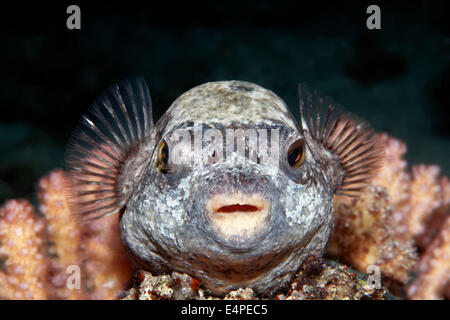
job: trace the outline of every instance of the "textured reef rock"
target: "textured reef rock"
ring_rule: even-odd
[[[450,182],[447,177],[441,177],[438,166],[416,165],[409,170],[403,157],[407,147],[399,140],[386,136],[386,160],[384,166],[372,183],[358,199],[335,197],[335,229],[329,244],[326,256],[346,265],[338,264],[313,258],[306,261],[288,288],[273,298],[280,299],[379,299],[390,298],[385,288],[373,289],[366,284],[367,275],[360,275],[367,272],[369,266],[377,265],[381,272],[381,283],[402,299],[449,299],[450,295]],[[118,215],[113,215],[82,225],[69,211],[64,193],[64,172],[57,168],[38,182],[38,196],[39,204],[36,210],[27,200],[8,200],[0,210],[0,299],[115,299],[122,297],[129,299],[219,299],[208,295],[198,281],[185,274],[154,275],[138,270],[130,290],[124,292],[133,277],[133,271],[121,243],[118,228]],[[243,288],[228,293],[223,299],[259,299],[251,288]],[[73,275],[72,266],[78,267],[81,275],[80,289],[72,289],[67,284]]]
[[[345,265],[338,265],[332,262],[327,263],[316,257],[310,256],[305,262],[288,288],[271,299],[282,300],[337,300],[384,299],[391,297],[384,287],[377,289],[366,282],[366,277],[353,271]],[[188,275],[174,272],[170,275],[153,276],[150,272],[139,271],[135,284],[124,299],[129,300],[165,300],[184,299],[207,300],[259,300],[263,298],[257,296],[251,288],[241,288],[230,292],[222,298],[211,295],[199,286],[199,282]]]

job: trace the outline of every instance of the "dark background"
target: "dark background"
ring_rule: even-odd
[[[298,118],[296,88],[298,82],[304,82],[328,95],[351,111],[370,122],[376,131],[384,131],[406,142],[408,146],[407,158],[410,164],[424,163],[441,165],[444,174],[450,175],[450,139],[449,116],[450,90],[450,5],[448,1],[377,1],[327,2],[318,0],[305,2],[233,1],[133,3],[127,0],[116,4],[75,0],[58,4],[17,2],[7,5],[1,3],[0,80],[0,203],[11,197],[32,197],[37,179],[54,167],[63,167],[65,144],[81,115],[101,91],[121,78],[137,75],[144,76],[149,86],[153,102],[155,119],[159,118],[177,96],[194,86],[208,81],[237,79],[254,82],[272,90],[284,99]],[[381,30],[369,31],[366,27],[366,7],[375,3],[381,7]],[[81,30],[67,30],[66,25],[66,7],[77,3],[81,8]]]

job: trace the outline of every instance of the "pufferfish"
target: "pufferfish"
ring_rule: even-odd
[[[199,280],[202,285],[213,294],[220,295],[241,287],[250,287],[259,294],[269,296],[286,287],[307,256],[322,256],[333,229],[333,194],[358,196],[382,164],[384,148],[383,142],[366,122],[347,113],[335,111],[335,105],[303,85],[299,85],[300,123],[296,121],[283,100],[271,91],[255,84],[241,81],[218,81],[199,85],[179,96],[154,126],[151,99],[145,80],[138,78],[121,81],[106,90],[90,107],[70,139],[66,153],[67,181],[66,192],[71,210],[87,221],[113,214],[118,214],[121,239],[135,267],[159,274],[175,271],[186,273]]]

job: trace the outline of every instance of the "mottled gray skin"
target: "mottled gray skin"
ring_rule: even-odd
[[[203,84],[190,90],[178,98],[157,124],[150,138],[145,144],[150,159],[142,178],[136,186],[122,214],[120,224],[122,240],[138,266],[156,273],[175,271],[187,273],[196,278],[210,291],[219,295],[240,287],[251,287],[260,294],[270,295],[288,283],[308,255],[322,255],[330,236],[333,220],[333,194],[342,179],[338,166],[337,158],[310,137],[305,126],[301,130],[281,99],[272,92],[254,84],[235,81],[222,81]],[[164,138],[171,148],[170,137],[176,128],[190,127],[192,122],[201,123],[205,126],[222,130],[226,128],[280,128],[279,158],[263,165],[253,162],[238,165],[222,161],[209,166],[201,167],[173,164],[169,155],[170,173],[161,173],[155,166],[158,146]],[[206,212],[205,204],[213,195],[238,192],[248,194],[259,194],[270,202],[270,210],[264,225],[253,236],[232,237],[225,238],[213,228]],[[306,160],[298,169],[292,169],[287,162],[287,148],[297,139],[306,139]],[[192,154],[194,158],[200,155]]]

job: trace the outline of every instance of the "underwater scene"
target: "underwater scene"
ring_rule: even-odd
[[[450,296],[450,28],[450,3],[444,0],[331,2],[321,0],[280,3],[268,0],[250,1],[203,1],[199,3],[79,2],[13,4],[2,12],[0,56],[0,300],[102,300],[106,299],[149,300],[329,300],[354,299],[448,300]],[[238,141],[228,149],[227,139],[230,128]],[[190,141],[188,145],[179,144],[180,131]],[[260,147],[253,158],[252,141]],[[250,158],[239,164],[225,160]],[[239,138],[243,138],[243,154],[239,153]],[[182,162],[176,150],[188,154]],[[261,156],[262,144],[270,150]],[[204,139],[195,147],[197,137]]]

